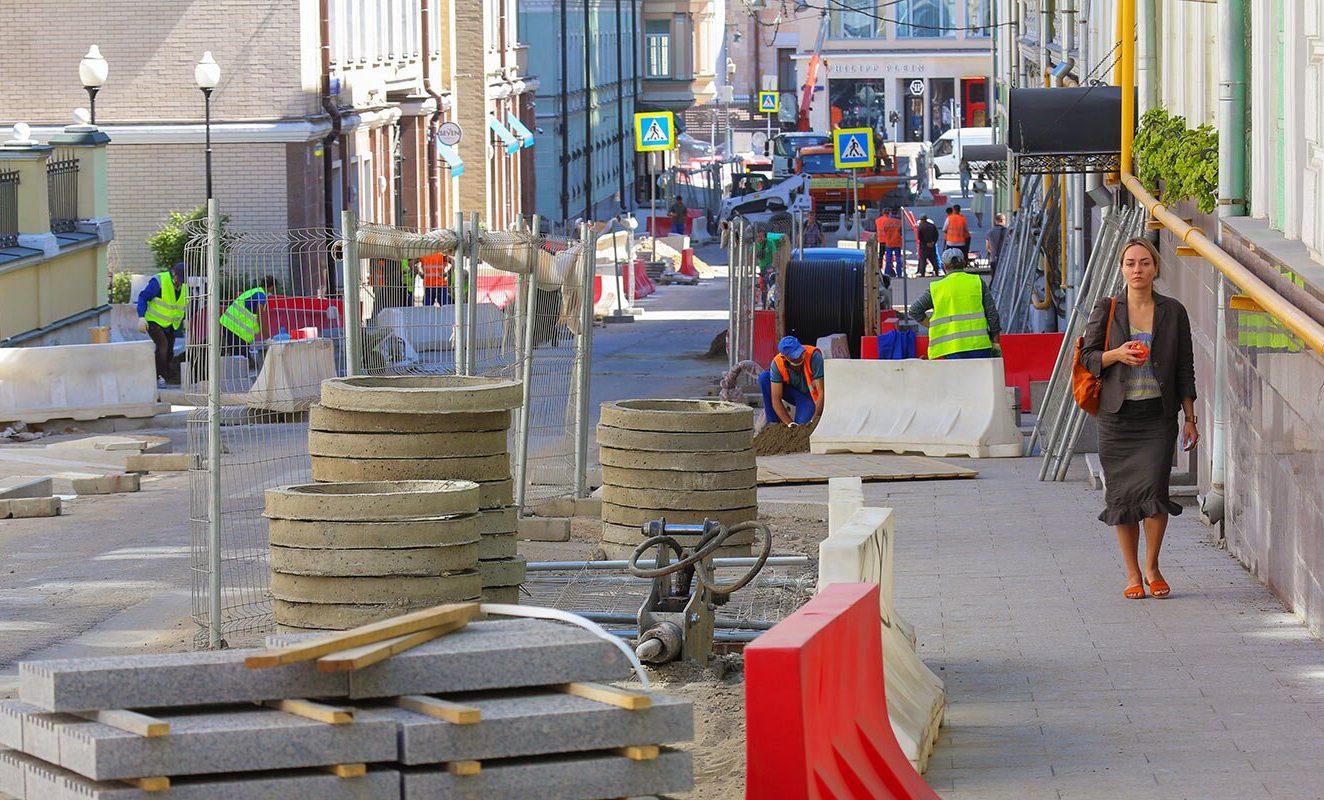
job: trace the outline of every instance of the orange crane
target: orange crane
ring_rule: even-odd
[[[826,9],[821,16],[819,29],[815,48],[807,64],[806,71],[806,79],[803,90],[798,119],[798,130],[805,132],[812,130],[809,117],[812,100],[816,85],[818,68],[822,63],[822,52],[829,27]]]

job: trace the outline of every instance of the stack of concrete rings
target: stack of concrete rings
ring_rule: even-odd
[[[626,558],[643,539],[642,525],[663,517],[668,523],[699,524],[710,518],[728,526],[758,518],[756,462],[752,447],[753,415],[747,405],[705,400],[628,400],[602,404],[597,436],[603,480],[602,498],[603,548],[609,558]],[[749,556],[754,534],[752,530],[735,535],[717,554],[723,556]],[[676,537],[682,545],[691,546],[697,541],[696,535]]]
[[[342,630],[443,603],[477,600],[480,595],[478,485],[468,481],[396,481],[382,482],[292,485],[265,492],[271,556],[271,589],[275,622],[284,630]]]
[[[517,515],[513,500],[508,439],[512,411],[522,403],[521,383],[480,377],[449,376],[339,377],[323,381],[321,403],[311,410],[309,440],[313,478],[318,481],[435,480],[468,480],[479,484],[480,569],[484,601],[517,603],[525,574],[525,560],[516,553]]]

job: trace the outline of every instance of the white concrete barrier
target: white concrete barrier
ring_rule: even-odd
[[[825,361],[825,411],[809,442],[812,453],[893,451],[898,453],[917,452],[931,456],[1018,457],[1023,454],[1023,439],[1007,400],[1001,358],[959,360],[853,360],[829,359]]]
[[[158,411],[153,343],[149,341],[132,342],[36,347],[0,348],[0,422],[40,423],[55,419],[92,420],[108,417],[152,417]]]
[[[917,771],[924,771],[938,735],[945,711],[945,690],[942,680],[926,667],[915,652],[913,641],[902,632],[892,601],[892,542],[894,523],[891,509],[858,508],[849,522],[832,531],[833,512],[843,513],[855,503],[851,488],[847,483],[835,509],[829,499],[830,534],[820,545],[819,590],[833,583],[877,583],[880,588],[880,611],[885,688],[889,717],[898,742]]]
[[[333,342],[328,338],[269,343],[263,365],[251,388],[244,397],[249,408],[285,413],[292,413],[308,409],[320,398],[322,380],[337,377]]]
[[[382,309],[376,316],[376,322],[380,326],[388,328],[415,352],[452,350],[455,346],[456,304],[436,306],[413,306]],[[491,347],[500,345],[504,336],[504,313],[496,305],[488,303],[478,303],[475,322],[477,347]]]
[[[829,537],[852,522],[856,514],[864,508],[862,479],[858,477],[829,478],[828,525]],[[885,539],[886,550],[883,554],[884,568],[880,569],[879,579],[870,581],[880,584],[881,600],[889,608],[893,608],[891,617],[913,651],[917,642],[914,627],[894,610],[892,572],[892,537],[888,535]]]
[[[618,263],[630,264],[633,260],[634,242],[632,232],[625,230],[619,230],[608,234],[602,235],[597,239],[596,254],[596,264],[599,268],[599,274],[603,274],[603,267],[611,268]]]

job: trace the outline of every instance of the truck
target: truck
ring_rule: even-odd
[[[873,168],[856,170],[838,170],[835,164],[831,143],[801,148],[797,163],[798,174],[809,179],[809,192],[815,214],[825,230],[835,230],[841,214],[851,214],[853,195],[857,195],[861,209],[908,204],[912,199],[908,159],[899,159],[882,147],[880,160]],[[852,188],[852,171],[856,186]]]
[[[777,134],[769,142],[768,152],[772,162],[772,176],[777,179],[785,179],[795,174],[795,161],[801,149],[807,146],[818,146],[830,143],[830,136],[824,133],[809,131],[794,131]]]

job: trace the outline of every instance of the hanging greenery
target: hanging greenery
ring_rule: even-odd
[[[1184,117],[1171,115],[1164,109],[1156,107],[1143,115],[1133,145],[1137,176],[1147,189],[1156,193],[1162,182],[1162,198],[1165,203],[1174,204],[1189,200],[1195,201],[1202,212],[1211,213],[1215,210],[1218,185],[1218,133],[1212,126],[1202,125],[1194,129],[1189,128]]]

